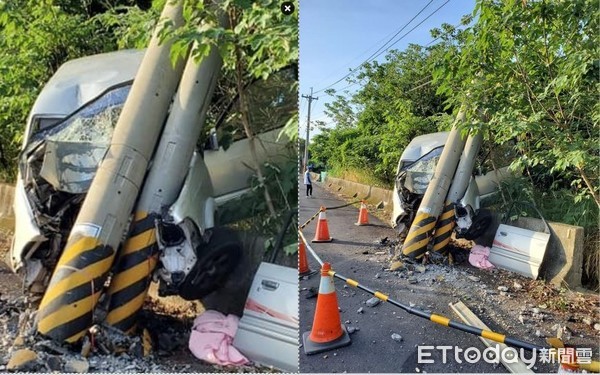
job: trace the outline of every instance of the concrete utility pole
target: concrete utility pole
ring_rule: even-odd
[[[311,91],[310,95],[302,95],[302,97],[307,99],[309,100],[308,105],[307,127],[306,132],[305,148],[304,153],[304,168],[306,169],[308,165],[308,153],[309,139],[310,125],[310,121],[311,105],[313,100],[318,100],[318,97],[313,97],[313,89],[311,86]]]
[[[465,117],[464,108],[461,108],[447,140],[437,165],[433,176],[429,184],[404,243],[402,250],[403,254],[415,258],[419,258],[423,256],[432,237],[438,220],[445,206],[445,199],[448,194],[450,186],[454,178],[457,167],[466,142],[466,137],[463,138],[459,129],[459,124],[465,121]],[[448,217],[450,220],[450,214],[448,213]]]
[[[162,21],[156,28],[114,130],[112,140],[105,157],[98,169],[68,238],[67,243],[53,274],[37,313],[37,331],[59,342],[73,343],[82,338],[93,323],[93,313],[115,258],[117,248],[122,239],[154,150],[163,128],[168,109],[182,75],[185,59],[179,59],[174,67],[170,59],[171,41],[161,43],[159,32],[162,27]],[[183,0],[167,1],[161,16],[161,21],[167,20],[176,28],[183,24]]]

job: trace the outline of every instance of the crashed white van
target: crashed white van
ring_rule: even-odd
[[[413,221],[423,197],[435,172],[436,167],[449,134],[449,132],[437,132],[416,137],[412,140],[402,153],[397,168],[393,194],[393,210],[391,222],[392,226],[396,228],[401,237],[405,236]],[[481,236],[491,222],[491,216],[481,210],[481,201],[497,192],[499,182],[506,178],[510,175],[506,167],[486,174],[473,175],[469,182],[465,195],[455,204],[456,235],[470,240]]]
[[[28,118],[19,162],[14,205],[15,217],[15,232],[9,262],[14,271],[23,275],[25,288],[33,292],[43,293],[97,169],[103,159],[111,140],[113,130],[145,51],[126,50],[86,57],[70,61],[61,66],[47,83],[37,99]],[[171,244],[178,251],[164,252],[158,274],[166,280],[184,285],[187,277],[196,277],[204,272],[210,273],[210,277],[202,278],[204,284],[196,287],[195,299],[214,290],[225,278],[239,260],[238,251],[206,248],[203,255],[182,251],[185,241],[189,242],[195,231],[202,232],[215,226],[215,213],[220,205],[247,192],[249,179],[253,172],[246,164],[250,158],[248,139],[238,138],[226,151],[211,138],[210,146],[199,148],[189,165],[186,179],[178,199],[166,212],[165,223],[180,230],[157,230],[159,236],[186,236],[180,240],[172,238],[157,239],[168,248]],[[258,153],[262,161],[270,160],[276,162],[293,151],[290,142],[278,138],[283,123],[275,126],[263,126],[259,138],[263,147],[258,147]],[[294,90],[280,93],[278,103],[291,102],[295,107],[296,95]],[[208,207],[206,212],[201,212],[195,207]],[[209,175],[210,183],[199,183]],[[173,290],[177,293],[177,285],[171,285]],[[294,87],[291,81],[287,87]]]

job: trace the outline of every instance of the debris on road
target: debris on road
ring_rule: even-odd
[[[89,366],[90,368],[88,361],[84,359],[73,359],[65,363],[64,368],[64,372],[71,373],[87,373],[89,370]]]
[[[29,349],[19,349],[12,354],[6,366],[7,370],[20,371],[33,370],[33,365],[35,365],[38,359],[38,355],[33,351]]]
[[[374,307],[380,304],[381,300],[375,297],[373,297],[366,301],[366,305],[369,307]]]
[[[400,335],[396,333],[393,333],[391,336],[392,340],[396,341],[397,342],[401,342],[403,341],[403,337]]]
[[[364,313],[364,311],[363,307],[360,307],[357,311],[357,313],[362,314]]]

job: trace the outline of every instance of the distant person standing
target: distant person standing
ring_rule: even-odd
[[[310,174],[311,169],[312,168],[308,167],[305,172],[304,175],[304,183],[306,186],[306,195],[307,197],[311,196],[312,198],[312,182]]]

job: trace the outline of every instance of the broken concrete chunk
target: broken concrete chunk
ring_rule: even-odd
[[[381,301],[381,300],[375,297],[373,297],[366,301],[366,305],[369,307],[374,307],[378,305]]]
[[[7,370],[23,370],[34,364],[38,358],[37,354],[33,351],[29,349],[21,349],[14,352],[11,356],[8,362],[7,366]]]
[[[538,337],[543,337],[543,335],[540,330],[536,330],[535,335]]]
[[[589,317],[585,317],[587,318],[583,318],[582,321],[585,324],[589,326],[591,326],[593,322],[592,321]]]
[[[364,311],[363,307],[360,307],[357,311],[357,313],[362,314]]]
[[[477,282],[481,281],[480,280],[480,278],[475,276],[471,276],[471,275],[467,277],[472,281]]]
[[[348,333],[351,334],[353,334],[359,330],[357,327],[351,326],[347,326],[346,328]]]
[[[83,359],[80,360],[74,359],[65,363],[64,367],[64,371],[70,373],[85,373],[89,371],[89,364],[87,360]]]
[[[412,276],[408,278],[408,282],[411,284],[416,284],[418,281],[416,277]]]
[[[45,364],[47,369],[51,372],[62,372],[62,366],[63,366],[61,358],[57,356],[49,356]]]
[[[427,268],[426,267],[421,265],[417,265],[416,267],[415,265],[415,271],[420,272],[418,273],[422,273],[426,272]]]
[[[513,288],[517,291],[521,290],[522,288],[523,290],[523,286],[517,282],[515,281],[513,285]]]
[[[393,333],[391,336],[392,340],[396,341],[397,342],[401,342],[403,341],[403,337],[400,335],[396,333]]]
[[[500,286],[496,289],[502,292],[508,292],[509,288],[508,290],[508,287],[504,286]]]

